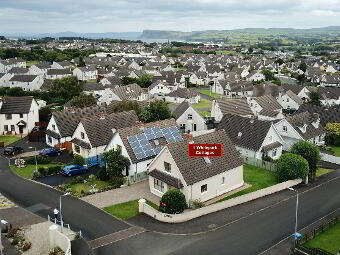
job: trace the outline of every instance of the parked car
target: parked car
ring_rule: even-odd
[[[62,169],[62,174],[66,176],[70,176],[80,174],[86,173],[88,171],[88,167],[87,166],[83,166],[75,164],[71,164],[71,165],[64,166],[63,171]]]
[[[59,155],[57,156],[61,155],[62,151],[56,148],[46,148],[42,150],[39,153],[39,155],[50,156],[55,156]]]
[[[16,146],[9,146],[5,148],[4,151],[4,155],[12,155],[19,154],[24,152],[24,149],[22,147]]]

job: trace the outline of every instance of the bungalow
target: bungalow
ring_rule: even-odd
[[[0,73],[7,73],[11,68],[16,67],[26,67],[26,62],[23,60],[19,58],[8,58],[10,59],[2,60],[0,58]]]
[[[318,91],[320,95],[320,100],[322,105],[327,106],[340,105],[340,88],[334,87],[319,87]]]
[[[255,116],[256,116],[260,119],[265,120],[270,120],[281,119],[285,116],[282,113],[282,109],[281,105],[277,102],[275,98],[270,95],[264,95],[266,96],[257,97],[247,98],[247,101],[249,105]]]
[[[198,131],[207,130],[207,126],[205,120],[187,101],[183,101],[173,112],[174,117],[175,115],[176,122],[180,127],[181,130],[185,132],[194,132]]]
[[[109,114],[102,114],[98,116],[89,116],[89,117],[80,119],[80,120],[72,136],[72,147],[73,153],[80,155],[86,159],[90,163],[98,162],[100,159],[100,155],[102,154],[116,132],[116,130],[120,128],[129,127],[133,125],[138,121],[138,117],[134,111],[128,111],[126,112],[115,113]]]
[[[243,117],[235,115],[224,115],[218,126],[217,130],[224,129],[226,133],[235,145],[240,154],[245,157],[249,157],[258,159],[262,159],[267,156],[273,159],[278,159],[281,155],[284,141],[277,130],[273,123],[269,121],[260,120],[252,118]]]
[[[152,95],[158,95],[160,96],[168,94],[173,91],[177,89],[177,86],[172,86],[165,80],[158,80],[151,84],[148,89],[148,93]]]
[[[70,62],[68,61],[63,61],[61,62],[53,62],[51,66],[51,68],[56,69],[68,69],[70,70],[73,66],[74,65]]]
[[[324,144],[325,131],[320,122],[320,118],[318,114],[313,114],[309,112],[304,112],[286,118],[275,122],[275,126],[280,134],[284,141],[283,145],[283,149],[288,151],[296,142],[301,141],[308,141],[318,145]]]
[[[111,101],[113,101],[114,94],[112,90],[112,89],[109,88],[104,86],[100,83],[89,82],[84,84],[84,88],[83,92],[88,95],[93,95],[97,100],[97,104],[100,105],[106,105],[111,103]]]
[[[164,99],[166,102],[177,103],[181,103],[185,101],[186,101],[193,104],[198,103],[199,103],[200,99],[200,95],[199,92],[198,92],[184,88],[178,88],[178,89],[171,92],[165,95]]]
[[[265,78],[264,74],[263,74],[259,71],[252,71],[251,74],[250,72],[246,78],[247,81],[260,81],[265,80]]]
[[[50,64],[40,63],[38,64],[33,65],[28,69],[30,70],[30,74],[35,75],[40,75],[44,77],[45,78],[46,78],[47,72],[50,68],[51,70],[51,66]]]
[[[50,80],[59,79],[69,76],[72,76],[72,72],[68,69],[48,69],[45,77],[47,78],[45,79],[52,79]]]
[[[77,79],[83,81],[96,79],[98,74],[98,72],[95,66],[87,66],[85,67],[78,67],[73,70],[73,75],[77,77]]]
[[[298,110],[300,106],[305,102],[293,92],[290,90],[287,91],[282,93],[280,91],[279,95],[278,102],[282,107],[283,109],[288,110]]]
[[[131,101],[132,100],[143,101],[148,99],[149,98],[149,94],[142,89],[139,85],[135,84],[130,84],[128,85],[122,86],[111,89],[113,94],[112,95],[112,100],[122,101],[127,100]]]
[[[19,87],[23,89],[24,91],[28,91],[39,90],[43,83],[43,79],[42,76],[36,75],[14,75],[9,81],[9,85],[11,88],[15,87]]]
[[[131,176],[146,171],[147,167],[154,157],[156,157],[163,147],[169,143],[182,139],[182,137],[176,122],[174,119],[168,119],[149,123],[138,123],[129,127],[118,129],[115,133],[105,149],[106,152],[112,149],[120,149],[122,154],[130,160],[131,164],[130,167],[122,174]]]
[[[100,80],[101,81],[99,82],[105,86],[109,86],[113,88],[117,87],[122,85],[122,81],[119,77],[115,76],[111,76],[113,77],[106,77]]]
[[[39,122],[39,107],[35,99],[29,96],[30,97],[10,97],[0,98],[0,135],[10,135],[23,134],[27,135],[35,126],[35,122]]]
[[[218,131],[190,138],[180,141],[169,144],[162,149],[158,156],[151,161],[148,167],[149,181],[150,191],[157,196],[161,197],[165,192],[173,188],[181,190],[185,196],[187,203],[190,204],[194,201],[199,201],[204,202],[238,188],[244,185],[243,174],[243,162],[231,141],[223,130]],[[207,144],[222,144],[224,148],[224,155],[221,157],[188,157],[188,143]]]

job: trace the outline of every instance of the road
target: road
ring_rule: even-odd
[[[216,230],[201,234],[178,235],[174,234],[163,234],[152,231],[146,231],[95,249],[95,253],[99,255],[126,254],[239,254],[258,254],[293,233],[294,222],[295,198],[292,197],[273,206],[269,207],[254,214],[246,216]],[[58,205],[59,197],[62,193],[50,188],[21,178],[13,174],[8,168],[6,159],[0,156],[0,192],[19,205],[45,218]],[[100,210],[78,199],[71,197],[63,197],[63,218],[66,223],[70,223],[72,228],[76,230],[82,230],[87,240],[93,240],[113,233],[131,228],[129,223],[113,218]],[[327,183],[301,194],[300,199],[299,221],[298,228],[304,227],[340,207],[340,177]],[[187,225],[177,226],[182,227]]]

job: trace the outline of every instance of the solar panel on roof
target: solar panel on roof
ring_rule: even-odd
[[[169,129],[171,133],[173,133],[178,132],[178,131],[177,127],[170,127]]]
[[[150,128],[146,128],[145,130],[144,128],[144,132],[147,136],[147,134],[153,134],[154,133],[152,129]]]
[[[149,144],[149,142],[146,138],[145,140],[141,140],[139,141],[141,146],[143,146]]]
[[[162,149],[162,147],[155,147],[154,149],[155,155],[159,154],[159,153]]]
[[[160,127],[153,127],[152,129],[154,133],[161,132],[161,131]]]
[[[153,133],[149,134],[146,134],[148,140],[151,140],[156,139],[156,135]]]
[[[141,140],[147,140],[146,135],[143,133],[135,137],[140,141]]]
[[[142,147],[140,145],[139,147],[133,148],[134,153],[137,154],[144,152],[143,151]]]
[[[144,152],[140,153],[135,154],[137,159],[141,160],[142,159],[146,157]]]
[[[150,157],[155,155],[154,151],[152,150],[146,150],[145,153],[146,157]]]

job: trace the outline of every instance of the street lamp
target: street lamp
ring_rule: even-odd
[[[4,247],[2,245],[2,233],[1,224],[5,224],[4,225],[8,224],[8,222],[4,220],[0,220],[0,254],[3,255],[3,249]]]
[[[36,172],[38,172],[37,161],[37,152],[36,147],[27,147],[30,149],[35,149],[35,162],[36,168]]]
[[[60,207],[59,210],[60,215],[61,227],[61,234],[63,231],[63,226],[62,211],[62,197],[69,195],[71,193],[66,193],[62,195],[61,195],[59,199],[59,203]]]
[[[295,252],[296,245],[297,233],[298,235],[297,231],[297,227],[298,213],[298,191],[290,187],[288,189],[292,191],[296,192],[297,196],[295,197],[297,197],[296,201],[296,205],[295,220],[295,231],[293,237],[294,246],[294,250]]]

